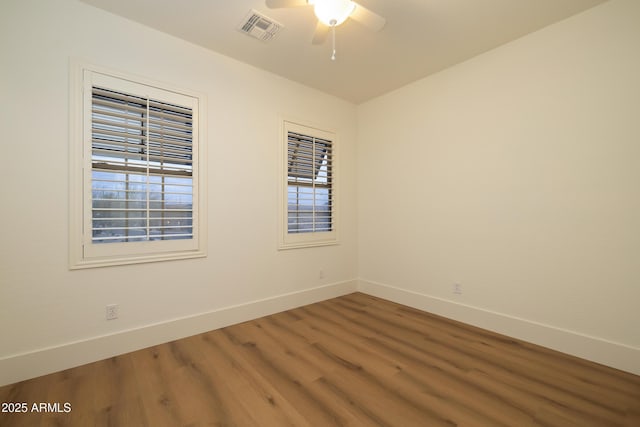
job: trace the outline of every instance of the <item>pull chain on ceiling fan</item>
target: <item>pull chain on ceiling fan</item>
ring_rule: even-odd
[[[285,8],[312,5],[314,8],[314,12],[318,21],[312,40],[312,44],[322,44],[325,40],[330,28],[332,31],[332,39],[333,49],[331,59],[335,60],[336,56],[335,39],[335,27],[341,24],[349,18],[359,22],[368,28],[374,31],[379,31],[384,27],[386,20],[379,15],[350,0],[266,0],[267,7],[272,8]]]
[[[353,12],[357,4],[349,0],[309,0],[308,3],[314,5],[314,13],[320,22],[331,27],[332,33],[332,53],[331,60],[336,61],[336,27],[344,22]]]
[[[331,59],[333,61],[335,61],[336,57],[336,53],[335,34],[335,25],[333,25],[332,28],[332,49],[333,47]]]

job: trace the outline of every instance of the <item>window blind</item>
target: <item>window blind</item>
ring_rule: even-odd
[[[92,243],[100,243],[187,239],[193,239],[193,111],[188,108],[130,94],[92,86],[91,127],[91,145]]]
[[[334,226],[333,205],[333,145],[332,141],[294,132],[288,130],[287,135],[287,200],[287,223],[288,233],[331,232]]]

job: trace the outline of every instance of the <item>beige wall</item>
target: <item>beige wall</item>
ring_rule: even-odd
[[[356,279],[355,166],[356,106],[72,0],[56,1],[3,1],[0,6],[0,66],[1,120],[0,221],[2,225],[0,249],[0,384],[20,378],[20,368],[31,374],[39,373],[19,362],[43,350],[78,343],[204,314],[202,322],[163,334],[158,327],[156,339],[197,332],[214,317],[206,314],[256,301],[286,295],[286,301],[275,310],[307,302],[317,287],[351,283]],[[76,271],[68,271],[68,213],[69,63],[71,57],[205,94],[208,102],[208,195],[209,253],[208,258]],[[278,251],[279,115],[310,121],[338,131],[340,156],[340,246]],[[54,353],[42,358],[51,370],[65,366],[56,361],[85,351],[98,358],[146,343],[135,338],[114,339],[95,352],[89,347],[66,353]],[[105,322],[105,305],[120,304],[120,319]],[[248,308],[240,319],[265,312]]]
[[[422,307],[600,361],[640,372],[640,2],[633,0],[612,1],[362,105],[358,107],[359,229],[359,272],[364,289],[407,302],[422,301]],[[619,360],[608,359],[609,343],[620,352]],[[463,295],[454,295],[451,288],[456,281],[462,285]],[[524,331],[535,326],[536,332]]]

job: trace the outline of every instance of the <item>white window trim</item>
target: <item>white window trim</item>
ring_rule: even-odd
[[[297,119],[282,117],[280,121],[279,150],[280,154],[279,171],[280,180],[279,203],[279,225],[278,229],[279,237],[278,246],[279,250],[325,246],[339,244],[339,174],[339,144],[337,132],[322,126]],[[288,139],[288,131],[290,130],[320,138],[331,140],[333,153],[332,164],[333,171],[332,186],[332,231],[328,232],[288,233],[288,153],[287,149]]]
[[[202,94],[179,88],[145,78],[119,72],[72,58],[70,62],[70,91],[69,144],[70,150],[69,173],[69,269],[79,269],[203,257],[207,256],[206,163],[206,97]],[[91,187],[87,185],[86,173],[90,175],[91,161],[90,143],[85,140],[90,133],[85,131],[87,118],[85,114],[86,96],[90,101],[91,95],[85,93],[85,76],[91,74],[126,80],[138,85],[144,85],[164,91],[172,92],[197,99],[198,110],[193,119],[198,141],[194,150],[194,171],[193,212],[194,238],[188,240],[189,244],[185,246],[185,241],[132,242],[126,244],[128,250],[115,253],[108,251],[85,251],[84,247],[91,241],[90,231],[85,235],[84,231],[90,224],[86,217],[91,213],[90,204]]]

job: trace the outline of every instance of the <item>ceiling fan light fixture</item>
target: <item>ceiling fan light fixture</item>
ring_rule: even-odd
[[[328,26],[337,26],[344,22],[355,9],[356,5],[353,1],[349,0],[309,0],[308,3],[314,5],[314,12],[319,21]]]

